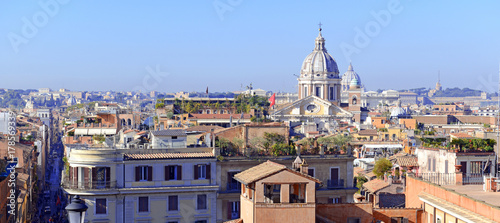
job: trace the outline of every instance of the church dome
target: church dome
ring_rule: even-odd
[[[342,90],[345,91],[349,90],[349,88],[351,84],[351,83],[355,78],[357,81],[359,86],[361,86],[361,81],[359,76],[353,69],[352,63],[351,65],[350,63],[348,70],[348,71],[343,74],[341,83],[342,85]]]
[[[350,83],[350,87],[352,88],[361,86],[360,85],[359,80],[357,78],[353,78]]]
[[[321,34],[321,28],[319,34],[315,41],[315,48],[312,53],[307,56],[304,61],[301,70],[301,77],[308,77],[312,78],[316,77],[333,78],[338,78],[339,72],[336,61],[333,58],[327,51],[325,47],[325,40]]]

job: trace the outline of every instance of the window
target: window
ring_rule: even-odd
[[[329,87],[329,98],[330,100],[334,100],[334,88],[333,87]]]
[[[312,177],[314,177],[315,173],[315,170],[311,168],[309,168],[308,171],[308,175]]]
[[[139,197],[139,201],[138,203],[139,207],[138,208],[138,212],[149,212],[149,202],[148,197]]]
[[[92,170],[92,183],[93,188],[109,188],[110,186],[110,167],[93,167]]]
[[[264,194],[265,198],[264,199],[264,203],[281,203],[281,185],[279,184],[264,184]]]
[[[316,87],[316,92],[315,92],[317,97],[321,97],[321,87]]]
[[[434,157],[433,162],[433,172],[436,172],[436,160]]]
[[[333,198],[328,198],[328,203],[333,204],[337,204],[342,203],[342,198],[340,197],[337,197]]]
[[[290,184],[289,193],[289,202],[292,203],[305,203],[306,185],[307,184],[303,184],[295,183],[294,184]]]
[[[172,165],[170,166],[165,166],[165,179],[166,181],[171,180],[182,180],[182,166]]]
[[[483,172],[484,164],[483,162],[479,161],[471,161],[470,164],[470,171],[471,169],[470,173],[474,174],[478,174]]]
[[[152,166],[137,166],[136,169],[136,181],[152,181]]]
[[[431,171],[432,163],[431,158],[428,158],[428,171]]]
[[[177,136],[173,136],[170,138],[174,139],[177,139]]]
[[[237,219],[239,218],[240,206],[240,202],[238,201],[234,201],[232,202],[228,202],[228,214],[227,218],[230,219]]]
[[[198,210],[202,210],[207,209],[207,195],[205,194],[200,194],[202,195],[197,195],[197,208]]]
[[[107,210],[106,199],[104,198],[96,198],[95,201],[95,214],[107,214]]]
[[[173,196],[168,196],[168,211],[178,211],[178,196],[176,195],[171,195]]]
[[[201,164],[199,165],[195,165],[194,168],[194,178],[195,180],[200,179],[210,179],[211,177],[210,164]]]
[[[199,220],[195,221],[195,223],[206,223],[209,221],[205,220]]]
[[[448,167],[448,160],[445,160],[445,173],[447,174],[449,172]]]
[[[348,218],[347,222],[350,223],[360,223],[361,222],[360,218]]]
[[[304,97],[307,97],[308,95],[308,91],[306,90],[308,90],[307,86],[304,86]]]

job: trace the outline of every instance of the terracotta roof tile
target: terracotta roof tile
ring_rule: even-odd
[[[186,134],[187,133],[183,130],[179,129],[168,129],[166,130],[152,131],[151,133],[156,136],[185,136]]]
[[[363,184],[363,187],[367,189],[369,191],[373,193],[374,193],[390,185],[386,182],[382,180],[378,179],[373,179]]]
[[[474,138],[474,137],[468,134],[464,133],[450,133],[450,137],[451,136],[458,138],[466,138],[464,139]]]
[[[418,163],[418,158],[415,156],[405,156],[401,157],[396,157],[396,161],[395,163],[399,165],[405,167],[412,166],[414,167],[419,166]]]
[[[239,218],[239,219],[230,220],[223,223],[243,223],[243,219]]]
[[[358,135],[363,136],[378,136],[378,134],[377,130],[373,129],[367,129],[365,130],[360,130],[358,134]]]
[[[230,119],[231,116],[233,119],[233,121],[237,121],[241,116],[241,114],[192,114],[190,115],[194,118],[191,119]],[[243,119],[250,119],[252,115],[248,114],[244,114],[243,117]]]
[[[286,166],[268,160],[268,161],[260,164],[249,169],[239,173],[234,176],[235,179],[244,184],[249,184],[266,177],[281,171],[286,170],[304,177],[321,184],[321,181],[315,178],[310,176],[288,168]]]
[[[200,153],[162,153],[142,154],[124,154],[124,159],[127,160],[143,160],[162,159],[179,159],[200,158],[213,158],[215,157],[213,153],[211,152],[204,152]]]
[[[219,126],[194,126],[187,128],[186,131],[193,131],[210,132],[211,130],[212,129],[216,130],[219,129],[224,129],[223,127]]]
[[[234,178],[243,183],[244,184],[248,184],[256,181],[260,179],[268,176],[278,172],[287,168],[286,166],[269,161],[267,161],[235,175]]]

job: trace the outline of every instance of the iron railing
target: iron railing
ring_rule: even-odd
[[[456,175],[458,174],[454,173],[416,173],[415,175],[416,177],[429,182],[440,185],[455,185],[457,182]],[[477,185],[483,184],[484,180],[483,178],[484,174],[480,173],[466,173],[462,174],[462,184],[466,185],[475,184],[479,184]]]
[[[334,188],[343,188],[345,187],[344,183],[344,179],[335,179],[331,180],[328,180],[327,183],[327,187],[331,189]]]
[[[116,189],[117,185],[116,181],[93,181],[89,180],[83,181],[72,181],[66,180],[62,183],[62,187],[66,189],[87,190],[99,190]]]
[[[241,190],[241,184],[237,182],[233,182],[231,183],[227,183],[226,191],[231,191],[236,192]]]

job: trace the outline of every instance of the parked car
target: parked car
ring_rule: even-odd
[[[44,211],[45,214],[51,214],[51,207],[49,206],[45,206]]]

